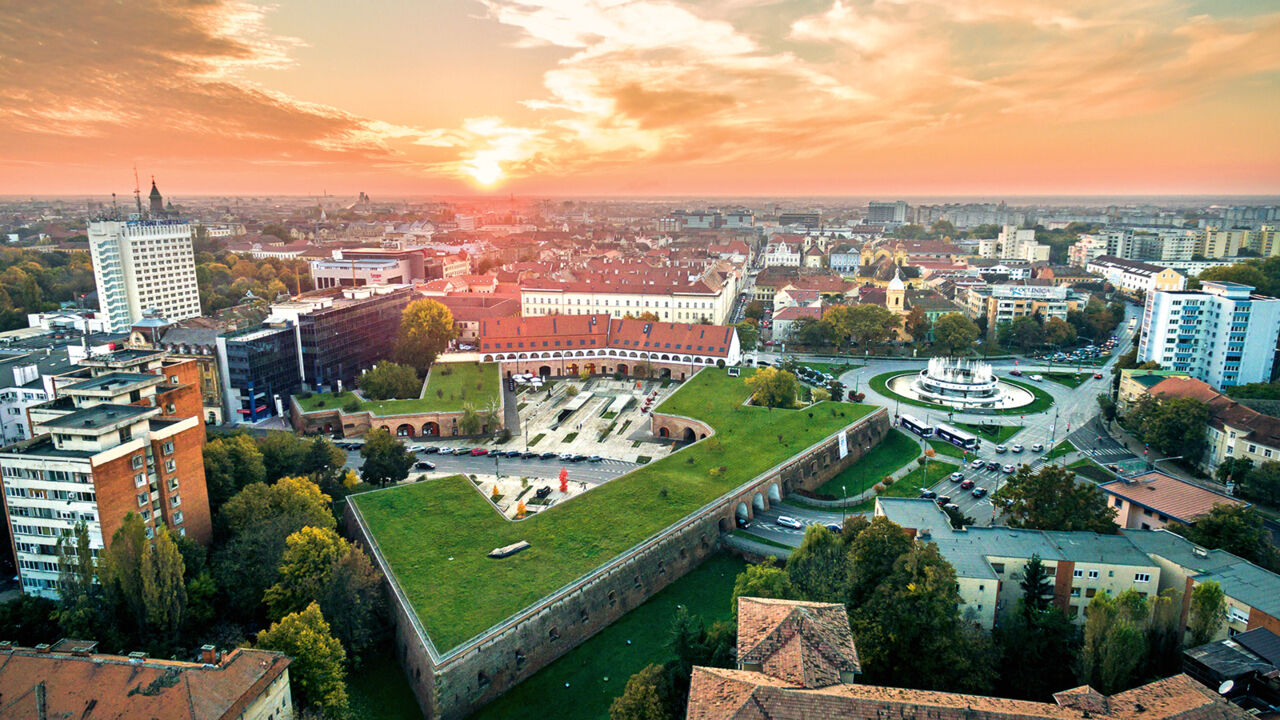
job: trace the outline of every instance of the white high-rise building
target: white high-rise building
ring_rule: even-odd
[[[191,227],[186,221],[164,220],[132,220],[128,221],[94,221],[89,224],[88,235],[100,309],[113,331],[124,331],[141,318],[144,311],[153,310],[168,321],[179,321],[201,315],[193,252]]]
[[[1220,389],[1233,385],[1269,381],[1280,331],[1280,299],[1254,295],[1252,286],[1222,281],[1204,281],[1200,291],[1156,291],[1148,294],[1144,313],[1138,362],[1158,362],[1164,370],[1180,371]]]

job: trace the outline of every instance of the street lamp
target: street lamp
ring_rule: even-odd
[[[842,528],[845,521],[847,505],[847,489],[845,484],[842,484],[842,494],[844,497],[844,501],[841,505],[842,511]]]

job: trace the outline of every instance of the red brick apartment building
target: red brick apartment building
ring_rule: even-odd
[[[75,371],[54,379],[56,399],[28,409],[34,437],[0,449],[0,476],[3,480],[5,515],[9,523],[13,551],[24,593],[56,597],[58,574],[57,539],[83,521],[88,526],[92,550],[101,550],[130,511],[141,515],[149,538],[161,527],[207,544],[211,537],[211,522],[202,456],[205,437],[198,369],[194,360],[170,361],[162,351],[122,350],[85,359]]]

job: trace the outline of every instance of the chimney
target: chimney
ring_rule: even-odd
[[[49,653],[51,649],[50,645],[46,643],[40,643],[35,646],[35,648],[38,653],[45,654]]]
[[[140,663],[146,660],[147,656],[146,652],[137,651],[128,653],[128,658],[130,662],[135,664]]]
[[[200,654],[201,662],[206,664],[215,665],[217,664],[219,659],[217,650],[215,646],[211,644],[205,644],[200,649]]]

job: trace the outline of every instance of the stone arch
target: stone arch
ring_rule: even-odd
[[[396,430],[396,437],[414,437],[415,433],[415,430],[413,425],[406,423],[398,426]]]
[[[776,503],[781,501],[781,495],[779,486],[776,482],[770,484],[767,490],[770,503]]]
[[[671,378],[671,372],[670,368],[663,368],[660,370],[659,377],[660,379],[667,378]]]
[[[670,431],[665,425],[659,428],[658,433],[660,437],[665,438],[670,438]]]
[[[551,374],[551,369],[548,365],[543,365],[539,367],[538,372],[539,376],[544,377],[549,377]]]
[[[660,357],[661,360],[666,361],[670,361],[671,357],[667,354],[662,354]]]
[[[518,357],[519,360],[524,360],[528,359],[528,357],[527,353],[520,353]]]
[[[587,373],[592,375],[596,374],[596,364],[593,362],[588,362],[584,365],[584,369]]]
[[[756,512],[762,512],[767,509],[765,499],[762,493],[755,492],[752,498],[752,505]]]
[[[724,533],[729,533],[732,529],[732,524],[729,518],[721,517],[718,522],[719,532],[723,534]]]
[[[696,441],[696,434],[691,427],[686,427],[683,432],[682,439],[685,442],[690,443]]]
[[[556,351],[552,353],[552,359],[558,359],[563,357],[562,353],[560,351]]]
[[[492,362],[493,360],[493,356],[491,355],[484,355],[483,360],[485,362]]]
[[[628,365],[624,364],[619,364],[616,369],[618,373],[625,376],[628,375],[628,369],[629,371]]]
[[[571,354],[575,357],[584,357],[584,352],[582,351],[577,351]]]
[[[683,362],[687,363],[691,363],[693,359],[689,356],[683,356]]]
[[[440,434],[439,423],[432,421],[425,422],[422,427],[422,435],[427,436],[439,436]]]
[[[723,368],[727,365],[723,359],[717,359],[716,362],[717,367],[722,368]]]
[[[746,503],[744,502],[739,502],[735,508],[735,516],[739,519],[744,521],[750,518],[750,512]]]

